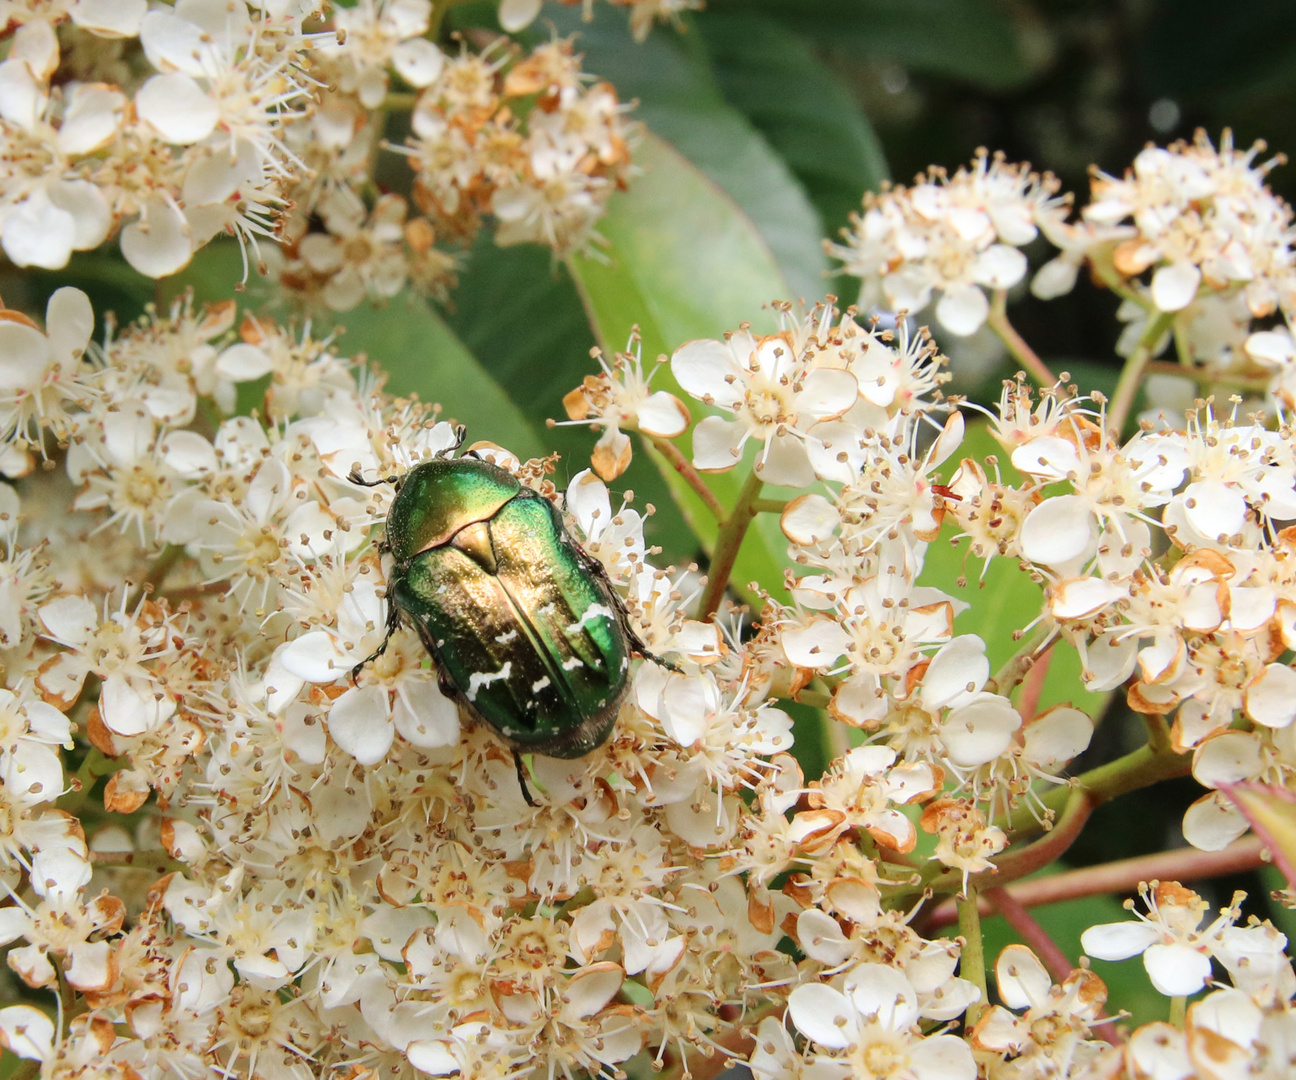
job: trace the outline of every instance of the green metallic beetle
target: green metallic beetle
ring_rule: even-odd
[[[352,471],[350,481],[368,486],[390,481],[398,486],[388,514],[383,548],[394,560],[387,584],[388,612],[387,635],[379,649],[353,670],[353,680],[366,663],[382,654],[403,617],[411,622],[438,669],[441,690],[474,718],[490,725],[513,751],[523,793],[529,805],[536,805],[527,789],[520,753],[532,752],[559,758],[580,758],[606,741],[628,689],[631,656],[647,654],[601,564],[579,548],[569,535],[555,505],[502,468],[470,454],[459,458],[440,457],[418,464],[402,477],[369,482]]]

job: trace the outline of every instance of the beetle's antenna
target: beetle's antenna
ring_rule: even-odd
[[[539,804],[534,799],[530,792],[526,782],[524,764],[520,753],[515,749],[513,752],[518,780],[522,793],[527,804],[534,808],[538,808]]]

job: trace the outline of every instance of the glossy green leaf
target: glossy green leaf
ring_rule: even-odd
[[[748,0],[711,0],[709,7],[713,13],[747,10],[778,17],[796,32],[814,37],[820,45],[860,52],[874,58],[890,60],[912,69],[965,80],[994,88],[1016,86],[1034,74],[1024,43],[1029,28],[1027,11],[985,0]]]
[[[584,55],[584,69],[615,84],[620,99],[638,101],[633,116],[675,148],[729,194],[770,249],[787,283],[778,299],[816,299],[824,293],[827,261],[821,246],[824,230],[818,213],[791,169],[748,119],[726,101],[711,71],[711,60],[697,32],[658,31],[637,46],[626,32],[624,12],[602,4],[595,6],[592,22],[581,22],[579,9],[545,9],[561,33],[579,33],[577,46]]]
[[[446,321],[543,439],[547,453],[558,452],[563,456],[552,479],[562,489],[574,474],[588,467],[596,435],[587,425],[545,427],[548,420],[566,421],[562,397],[599,368],[589,352],[597,343],[567,266],[554,260],[549,250],[529,245],[500,248],[484,233],[466,258]],[[662,548],[661,563],[682,565],[696,558],[700,544],[678,509],[664,479],[649,460],[637,455],[629,470],[612,485],[614,502],[626,490],[634,491],[636,506],[653,505],[657,511],[645,524],[647,543]]]
[[[648,135],[638,154],[646,172],[626,192],[614,198],[600,228],[610,244],[600,258],[577,256],[569,262],[597,338],[608,353],[623,348],[633,326],[639,326],[643,339],[643,355],[650,360],[693,338],[718,337],[748,321],[759,331],[776,329],[773,314],[762,305],[787,293],[776,263],[750,223],[728,196],[665,142]],[[750,530],[731,581],[741,590],[752,580],[769,589],[779,586],[786,561],[786,543],[772,515],[760,515]],[[671,469],[662,470],[692,526],[709,552],[717,534],[716,523],[699,499]],[[747,470],[742,467],[706,478],[723,505],[733,506]],[[668,367],[657,371],[654,386],[675,389]],[[695,419],[706,409],[697,402],[687,400]],[[690,454],[687,438],[679,440],[681,451]]]
[[[876,190],[889,175],[884,153],[871,124],[835,73],[812,53],[806,42],[773,17],[749,11],[715,11],[694,22],[710,54],[715,77],[728,103],[745,115],[789,166],[815,204],[829,238],[848,223],[848,215],[859,208],[864,190]]]

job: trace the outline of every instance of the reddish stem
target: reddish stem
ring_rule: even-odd
[[[1030,669],[1023,680],[1021,694],[1018,704],[1018,711],[1024,722],[1028,722],[1035,717],[1039,701],[1053,656],[1053,648],[1051,644]]]
[[[1264,843],[1257,837],[1247,837],[1218,852],[1204,852],[1188,849],[1157,853],[1071,871],[1010,885],[1005,890],[1015,902],[1026,908],[1102,894],[1133,894],[1140,882],[1155,880],[1189,882],[1252,870],[1263,863]],[[936,906],[925,925],[927,929],[933,930],[957,923],[957,908],[952,900]],[[982,914],[993,914],[988,904]]]

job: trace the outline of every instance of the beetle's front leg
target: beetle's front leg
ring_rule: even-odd
[[[384,654],[392,637],[399,628],[400,622],[400,610],[389,597],[387,610],[386,631],[383,641],[375,651],[352,668],[351,679],[353,685],[357,682],[358,676],[362,669],[371,662]]]

